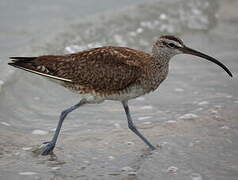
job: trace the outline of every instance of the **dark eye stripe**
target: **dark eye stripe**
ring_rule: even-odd
[[[162,44],[169,48],[178,48],[180,47],[172,43],[162,42]]]
[[[168,43],[168,46],[173,48],[177,46],[176,45],[172,43]]]

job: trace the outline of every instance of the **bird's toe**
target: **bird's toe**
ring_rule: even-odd
[[[43,148],[41,155],[45,156],[48,155],[53,152],[53,150],[55,146],[55,144],[51,142],[45,142],[43,143],[45,146]]]

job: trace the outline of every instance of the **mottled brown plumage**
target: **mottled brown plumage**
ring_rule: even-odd
[[[59,56],[42,56],[30,58],[24,60],[14,57],[11,59],[15,59],[14,66],[32,70],[38,72],[69,80],[61,82],[62,85],[81,94],[86,94],[88,93],[104,97],[115,93],[120,94],[129,91],[132,86],[143,86],[145,89],[145,93],[155,89],[158,85],[159,81],[154,83],[155,79],[153,78],[163,65],[155,61],[155,57],[145,52],[124,47],[115,47],[110,46],[104,47],[96,48],[72,54]],[[159,75],[155,78],[158,78],[162,80]]]
[[[215,59],[185,46],[181,39],[170,35],[160,36],[160,39],[153,44],[152,53],[148,53],[138,50],[132,49],[125,47],[114,47],[110,46],[91,49],[77,53],[67,55],[55,56],[50,55],[46,56],[32,57],[12,57],[12,61],[9,65],[44,76],[59,83],[65,87],[83,95],[82,100],[77,104],[69,108],[62,112],[57,128],[52,141],[47,142],[42,152],[42,155],[46,155],[53,151],[62,124],[67,114],[81,106],[88,103],[99,103],[105,100],[114,100],[121,101],[126,112],[129,128],[137,135],[153,150],[155,147],[137,130],[132,121],[129,110],[128,104],[128,100],[135,98],[155,90],[167,76],[169,67],[169,61],[175,54],[192,54],[206,59],[215,63],[220,66],[231,76],[232,76],[231,72],[221,63]]]

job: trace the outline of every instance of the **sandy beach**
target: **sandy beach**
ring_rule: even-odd
[[[54,180],[135,180],[238,180],[238,90],[238,54],[237,50],[238,44],[238,2],[234,0],[194,0],[148,1],[142,0],[135,2],[128,0],[119,1],[113,0],[105,0],[98,4],[96,0],[84,2],[72,1],[44,1],[34,2],[27,0],[20,2],[16,0],[9,0],[0,2],[0,16],[1,20],[0,31],[0,165],[0,179],[7,180],[49,179]],[[176,56],[171,60],[169,76],[154,93],[130,101],[132,117],[138,128],[158,149],[152,152],[127,128],[126,116],[120,103],[109,101],[102,104],[85,106],[69,115],[64,123],[54,155],[45,157],[38,155],[37,149],[42,142],[50,140],[55,130],[60,112],[80,100],[80,94],[74,94],[66,89],[41,77],[7,66],[8,56],[36,56],[44,54],[63,54],[76,52],[84,49],[107,45],[125,46],[150,52],[153,41],[163,34],[174,34],[182,38],[186,45],[217,58],[229,67],[235,77],[231,78],[217,66],[213,64],[196,57],[185,55]]]

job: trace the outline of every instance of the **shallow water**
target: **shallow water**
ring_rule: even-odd
[[[143,4],[134,4],[129,1],[123,1],[119,4],[104,2],[105,7],[102,5],[84,9],[85,13],[79,12],[69,13],[62,17],[67,17],[59,22],[53,21],[50,17],[48,24],[45,20],[47,13],[58,12],[56,8],[65,7],[64,2],[59,1],[57,5],[46,7],[41,4],[39,12],[46,12],[44,16],[38,15],[38,23],[34,22],[30,30],[25,30],[24,40],[20,41],[21,48],[12,51],[5,47],[2,52],[0,72],[1,76],[0,87],[0,179],[182,179],[238,179],[237,136],[237,110],[238,106],[237,77],[238,67],[237,62],[238,28],[237,14],[238,3],[234,0],[224,1],[204,0],[174,0],[169,2],[163,1],[147,2]],[[152,43],[160,34],[171,33],[180,36],[187,45],[218,58],[229,67],[234,74],[232,79],[221,69],[215,65],[195,57],[180,55],[171,60],[169,77],[156,92],[137,99],[130,102],[133,119],[140,129],[154,144],[162,147],[157,151],[150,153],[139,139],[127,129],[127,125],[121,104],[117,102],[108,102],[98,105],[88,105],[70,114],[64,124],[59,141],[55,150],[56,157],[41,157],[32,152],[37,146],[51,138],[55,128],[61,111],[80,100],[80,95],[76,95],[67,90],[40,77],[7,67],[5,57],[11,55],[30,55],[71,53],[88,48],[96,47],[110,44],[130,47],[150,51]],[[34,29],[39,29],[40,21],[44,21],[45,29],[35,35]],[[34,21],[34,17],[24,14],[29,21],[23,20],[25,24]],[[19,44],[10,42],[7,46],[15,48]],[[68,6],[75,9],[75,4],[71,1]],[[22,31],[28,28],[18,25]],[[7,42],[3,32],[0,36]],[[14,36],[19,37],[18,33],[12,32]],[[63,8],[63,12],[68,12],[67,8]],[[112,12],[111,7],[118,7]],[[6,2],[4,7],[11,6]],[[55,33],[51,32],[55,25]],[[58,17],[63,15],[55,13]]]

